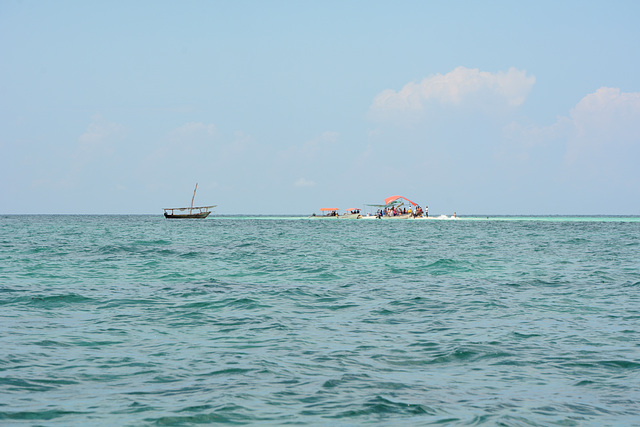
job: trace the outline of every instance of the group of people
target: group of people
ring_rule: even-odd
[[[376,218],[389,217],[393,217],[397,216],[408,215],[414,217],[420,217],[424,216],[428,217],[428,205],[424,210],[418,205],[416,205],[414,210],[412,211],[411,207],[407,208],[393,207],[389,208],[379,209],[376,213]]]
[[[428,206],[423,210],[419,205],[414,205],[413,210],[411,206],[407,207],[395,206],[381,208],[375,213],[376,218],[389,217],[409,216],[414,218],[419,217],[429,217]],[[323,215],[325,217],[340,217],[337,210],[322,209],[329,212]],[[360,214],[360,209],[349,209],[345,215],[350,214]],[[314,212],[312,216],[317,216]],[[371,214],[367,214],[369,217]]]

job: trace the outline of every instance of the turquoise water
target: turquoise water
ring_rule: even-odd
[[[264,425],[640,425],[640,221],[636,218],[481,218],[443,221],[313,220],[298,218],[211,218],[204,220],[166,220],[159,216],[2,216],[0,222],[0,425],[194,425],[218,423]]]

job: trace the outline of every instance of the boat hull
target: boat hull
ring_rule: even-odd
[[[203,212],[195,214],[168,214],[166,211],[164,214],[165,218],[170,219],[202,219],[207,217],[211,212]]]
[[[358,219],[362,218],[362,215],[360,214],[344,214],[339,216],[340,219]]]
[[[382,219],[398,220],[399,219],[414,219],[414,216],[410,214],[400,214],[402,215],[390,216],[382,216]]]

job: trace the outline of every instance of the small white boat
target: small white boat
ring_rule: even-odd
[[[314,212],[311,216],[311,218],[318,218],[322,219],[327,218],[338,218],[339,216],[338,212],[339,208],[320,208],[321,214],[317,216]]]
[[[354,208],[349,208],[351,209],[347,209],[345,213],[339,216],[339,218],[344,219],[358,219],[362,218],[362,216],[360,212],[360,209]]]

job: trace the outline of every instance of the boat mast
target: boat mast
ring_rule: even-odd
[[[197,188],[197,184],[198,186],[197,182],[196,184],[192,198],[190,209],[190,214],[192,213],[193,207],[193,203],[195,196]]]

